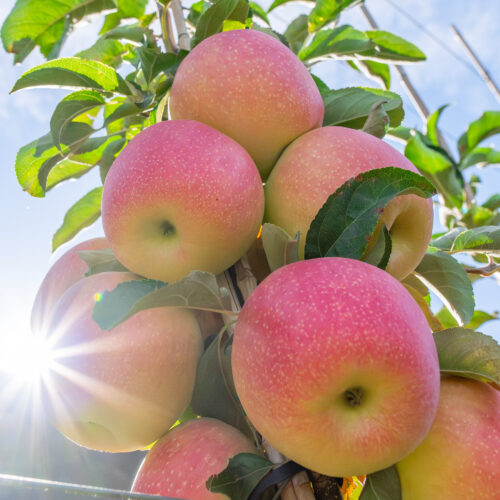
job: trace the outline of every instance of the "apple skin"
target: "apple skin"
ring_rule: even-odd
[[[264,193],[259,173],[248,153],[232,139],[202,123],[186,120],[159,122],[142,131],[125,147],[114,163],[105,180],[102,203],[102,218],[105,234],[116,258],[130,271],[148,278],[171,282],[179,280],[193,270],[207,271],[217,274],[234,264],[249,248],[258,234],[264,210]]]
[[[137,474],[132,487],[132,492],[169,496],[194,500],[225,500],[229,498],[225,495],[211,492],[206,489],[206,482],[210,476],[221,472],[227,465],[229,459],[240,453],[256,453],[256,449],[241,432],[219,420],[208,418],[201,418],[186,422],[172,429],[156,443],[148,453]]]
[[[265,220],[284,228],[292,237],[300,230],[301,237],[299,255],[303,258],[306,236],[311,223],[329,195],[335,192],[345,181],[365,171],[388,166],[398,167],[419,173],[412,163],[395,149],[383,141],[362,131],[341,127],[328,126],[311,131],[297,139],[284,151],[273,170],[265,186],[266,203]],[[392,253],[386,270],[400,281],[407,276],[419,263],[424,255],[431,237],[433,220],[432,201],[413,195],[406,195],[395,198],[387,205],[381,218],[389,230],[392,241]]]
[[[174,119],[193,119],[211,126],[233,138],[249,152],[261,173],[262,178],[266,179],[282,150],[295,139],[307,131],[322,125],[324,114],[324,104],[316,84],[301,61],[282,43],[271,36],[255,30],[233,30],[211,36],[196,46],[182,62],[177,71],[171,90],[169,105],[170,116]]]
[[[458,377],[443,377],[437,414],[429,433],[416,450],[396,465],[400,477],[403,500],[445,500],[494,499],[500,496],[500,393],[485,383]]]
[[[146,310],[134,315],[110,331],[101,330],[92,317],[93,306],[103,292],[112,290],[120,283],[136,279],[131,273],[110,272],[93,275],[76,283],[65,292],[54,309],[50,330],[55,362],[46,379],[47,400],[55,426],[70,439],[85,447],[103,451],[122,452],[141,449],[155,441],[173,425],[189,403],[194,385],[197,363],[202,351],[202,341],[198,324],[194,316],[186,309],[165,307]]]
[[[390,466],[411,452],[424,438],[432,423],[437,407],[439,392],[439,365],[435,346],[429,326],[421,310],[403,286],[389,274],[364,262],[341,258],[321,258],[297,262],[277,269],[257,287],[244,305],[237,321],[232,352],[232,367],[236,390],[245,411],[256,428],[278,451],[309,469],[330,476],[343,477],[363,475]]]
[[[87,250],[100,250],[109,248],[109,245],[105,238],[95,238],[82,242],[66,251],[51,267],[42,282],[35,298],[32,310],[31,319],[31,329],[34,334],[39,334],[44,332],[50,320],[50,314],[54,306],[64,292],[73,284],[83,278],[88,269],[87,264],[79,256],[77,252]]]

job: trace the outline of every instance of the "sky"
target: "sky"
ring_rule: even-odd
[[[56,104],[68,92],[44,89],[26,90],[9,96],[10,89],[22,72],[43,61],[39,53],[32,53],[23,64],[13,67],[12,56],[0,51],[0,149],[2,161],[0,172],[0,232],[1,236],[0,257],[2,268],[0,294],[0,335],[18,335],[28,332],[31,306],[38,287],[51,264],[66,250],[80,241],[103,234],[100,221],[51,255],[51,238],[61,223],[65,212],[74,202],[99,184],[98,172],[92,172],[78,180],[60,185],[42,199],[33,198],[21,190],[15,177],[14,164],[17,149],[48,132],[50,116]],[[486,110],[499,110],[499,104],[479,76],[475,73],[467,56],[452,34],[450,24],[456,24],[479,55],[493,77],[500,83],[499,32],[496,20],[500,19],[500,3],[496,0],[437,2],[421,0],[368,0],[367,5],[382,29],[388,30],[413,42],[427,54],[426,63],[405,66],[410,78],[431,111],[446,103],[452,104],[442,117],[441,129],[452,148],[468,123],[477,118]],[[356,73],[342,61],[330,61],[317,66],[314,71],[332,88],[361,85],[376,87],[375,83]],[[475,288],[477,307],[490,311],[500,309],[500,295],[493,279],[488,279]],[[99,25],[94,23],[77,29],[64,47],[62,55],[71,55],[92,43]],[[500,172],[497,166],[491,166],[476,173],[486,181],[479,194],[480,202],[500,188]],[[393,90],[404,96],[406,115],[404,125],[422,128],[421,120],[399,84],[396,73],[392,70]],[[307,10],[304,6],[282,6],[271,17],[274,27],[279,30],[285,20]],[[362,29],[370,29],[359,9],[354,8],[341,17],[341,22]],[[483,327],[482,331],[500,339],[500,322],[491,322]],[[1,0],[0,5],[0,23],[4,21],[15,0]],[[454,57],[424,31],[430,32],[458,56]],[[408,18],[393,7],[394,2],[408,13]],[[267,6],[272,2],[265,0],[260,3]]]

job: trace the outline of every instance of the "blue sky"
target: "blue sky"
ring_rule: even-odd
[[[51,256],[51,237],[62,222],[64,214],[74,201],[99,184],[98,172],[92,172],[77,181],[58,186],[43,199],[32,198],[21,190],[15,178],[14,163],[17,149],[47,132],[51,114],[56,104],[67,92],[44,89],[23,91],[10,96],[8,92],[19,75],[42,60],[39,54],[33,53],[22,66],[14,67],[10,56],[2,51],[0,55],[0,149],[3,163],[0,173],[1,234],[0,259],[2,270],[0,293],[0,339],[10,335],[20,335],[28,331],[31,306],[38,287],[49,267],[66,249],[80,241],[103,234],[100,220]],[[453,146],[467,124],[487,109],[499,109],[499,105],[480,78],[472,71],[466,55],[454,39],[449,27],[452,22],[460,28],[496,80],[500,83],[500,70],[498,22],[500,18],[500,3],[496,0],[461,0],[434,2],[426,0],[400,0],[396,3],[408,12],[413,19],[422,25],[466,60],[465,64],[453,57],[424,32],[399,12],[386,0],[368,0],[367,4],[381,27],[413,42],[428,55],[427,62],[406,67],[408,74],[431,110],[445,103],[453,104],[444,114],[441,124],[446,139]],[[315,71],[333,88],[361,85],[376,86],[373,82],[357,74],[342,62],[332,61],[316,67]],[[482,281],[475,289],[478,306],[489,311],[500,309],[499,288],[492,278]],[[93,24],[76,30],[64,48],[63,55],[70,55],[90,45],[99,26]],[[497,165],[476,173],[486,182],[479,195],[481,201],[500,188],[500,173]],[[406,113],[405,124],[422,128],[421,120],[399,84],[393,70],[394,90],[404,96]],[[306,10],[304,6],[278,8],[271,17],[276,28],[283,26],[283,20]],[[342,21],[363,29],[369,28],[357,7],[343,16]],[[483,326],[482,331],[500,339],[500,321]],[[14,0],[3,0],[0,4],[0,22],[2,22],[14,4]],[[270,0],[261,3],[268,7]]]

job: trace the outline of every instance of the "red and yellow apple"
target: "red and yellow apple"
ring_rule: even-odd
[[[79,256],[77,252],[87,250],[100,250],[109,248],[109,245],[105,238],[94,238],[83,242],[71,248],[67,251],[52,265],[44,279],[36,295],[32,310],[31,319],[31,326],[33,334],[39,334],[45,331],[50,320],[50,314],[54,306],[64,292],[73,284],[84,277],[88,267],[86,263]]]
[[[306,237],[310,224],[330,194],[334,193],[348,179],[366,171],[388,166],[397,167],[417,172],[413,164],[395,149],[383,141],[362,131],[341,127],[333,127],[329,126],[311,131],[295,140],[282,154],[272,172],[265,186],[266,203],[265,220],[281,227],[293,236],[299,231],[301,235],[299,254],[303,256]],[[385,224],[390,233],[392,241],[392,251],[386,270],[395,277],[400,280],[407,276],[419,263],[424,255],[431,237],[433,220],[432,202],[416,195],[404,195],[393,199],[386,207],[381,217],[381,222]]]
[[[245,303],[236,324],[232,354],[232,367],[236,390],[245,411],[257,430],[281,453],[311,470],[330,476],[344,477],[367,474],[390,466],[410,453],[423,440],[431,425],[437,408],[439,393],[439,368],[436,348],[425,316],[405,288],[389,274],[364,262],[341,258],[322,258],[297,262],[277,269],[260,284]]]
[[[500,392],[481,382],[459,377],[443,377],[437,414],[429,433],[415,451],[396,465],[401,482],[402,500],[444,500],[495,499],[500,497]]]
[[[263,188],[257,168],[245,150],[232,139],[204,124],[187,120],[159,122],[142,131],[125,147],[114,163],[105,180],[102,203],[102,219],[105,233],[113,253],[126,268],[148,278],[171,282],[181,279],[193,270],[207,271],[216,274],[222,272],[244,255],[257,236],[264,210]]]
[[[267,177],[282,150],[295,139],[308,130],[321,126],[324,114],[324,105],[316,84],[304,65],[291,50],[271,36],[255,30],[233,30],[214,35],[203,41],[193,49],[180,65],[174,80],[169,101],[169,109],[172,119],[191,119],[205,123],[231,137],[244,147],[254,159],[263,179]]]
[[[136,279],[135,274],[115,272],[97,274],[77,282],[64,293],[53,310],[49,341],[53,346],[54,361],[51,372],[46,378],[46,388],[49,406],[55,426],[70,439],[85,447],[105,451],[118,452],[138,450],[152,443],[167,431],[182,413],[189,403],[194,385],[197,363],[202,351],[202,342],[198,324],[194,316],[186,309],[165,307],[146,310],[134,315],[110,331],[103,331],[91,317],[95,302],[101,299],[103,292],[113,290],[118,284]]]
[[[208,418],[202,418],[186,422],[171,430],[155,444],[148,453],[137,474],[132,488],[133,492],[185,498],[191,500],[228,500],[227,496],[223,494],[213,493],[206,489],[206,483],[210,476],[219,473],[227,466],[229,459],[240,453],[255,453],[256,449],[241,432],[219,420]]]

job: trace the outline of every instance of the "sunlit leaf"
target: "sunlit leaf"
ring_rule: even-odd
[[[298,260],[298,253],[299,239],[298,235],[294,238],[288,235],[285,230],[275,225],[266,222],[263,226],[261,236],[264,250],[271,272],[280,267]]]
[[[485,111],[478,120],[473,121],[469,126],[467,130],[458,140],[458,147],[461,157],[462,157],[469,153],[481,142],[487,138],[499,133],[500,133],[500,111]]]
[[[157,282],[153,290],[141,284],[144,280],[120,285],[112,291],[103,294],[103,299],[94,306],[93,318],[103,330],[110,330],[136,313],[142,310],[158,307],[171,306],[224,312],[233,314],[231,310],[228,291],[219,289],[215,276],[210,273],[199,271],[192,271],[189,275],[179,281],[170,284]],[[135,298],[133,302],[128,299],[131,295]]]
[[[127,95],[131,94],[130,89],[120,75],[111,67],[97,61],[89,61],[74,57],[62,58],[47,62],[37,66],[27,71],[18,79],[11,92],[14,92],[25,88],[40,87],[52,87],[76,89],[91,89],[101,91],[109,91]]]
[[[467,324],[472,318],[475,303],[473,294],[472,285],[466,273],[461,265],[451,256],[443,252],[434,252],[426,254],[416,269],[415,272],[424,282],[440,299],[453,315],[460,325]]]
[[[492,337],[466,328],[451,328],[434,334],[439,360],[441,372],[493,383],[500,388],[500,346]]]
[[[373,105],[383,100],[388,101],[382,105],[389,117],[391,127],[399,126],[404,116],[403,107],[401,97],[395,93],[378,89],[353,87],[337,90],[331,90],[323,94],[323,98],[325,105],[325,113],[323,126],[334,125],[341,126],[345,126],[350,128],[361,129],[365,123],[369,115]]]
[[[52,245],[52,250],[55,251],[59,246],[68,241],[78,234],[81,230],[90,225],[99,218],[101,211],[101,207],[102,187],[98,187],[88,193],[74,204],[65,214],[63,223],[53,236]]]
[[[364,32],[374,42],[375,48],[363,53],[361,57],[367,57],[374,60],[383,62],[388,61],[395,63],[416,62],[426,60],[425,54],[412,43],[404,39],[386,31],[378,30]]]
[[[349,7],[352,7],[362,2],[364,0],[317,0],[315,5],[309,15],[309,31],[312,32],[316,31],[337,18],[343,10]]]

